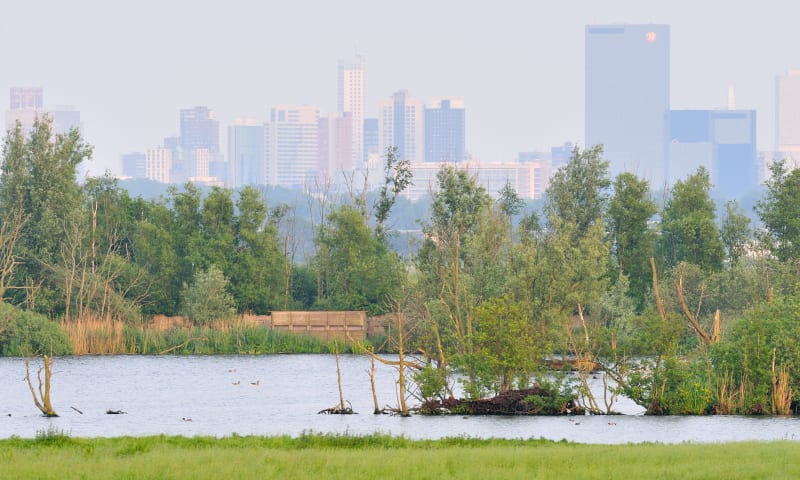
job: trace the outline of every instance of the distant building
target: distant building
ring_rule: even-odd
[[[377,118],[365,118],[364,121],[363,132],[364,138],[363,142],[364,152],[364,158],[368,163],[370,156],[377,156],[381,157],[386,152],[379,152],[379,123]]]
[[[669,186],[695,172],[699,166],[703,166],[710,172],[711,180],[719,194],[725,198],[736,198],[756,188],[759,183],[758,153],[756,147],[756,112],[752,110],[672,110],[670,117],[671,141],[669,147],[669,163],[667,173],[667,181]]]
[[[295,188],[302,187],[310,180],[317,177],[319,164],[319,121],[320,115],[319,108],[314,106],[282,106],[271,109],[270,122],[265,124],[264,137],[265,161],[265,170],[264,174],[267,184]]]
[[[391,97],[381,100],[379,106],[379,150],[383,156],[388,147],[397,147],[397,159],[406,160],[412,163],[420,163],[424,161],[424,103],[419,99],[410,97],[407,91],[402,90],[397,92]]]
[[[6,121],[5,126],[7,131],[15,128],[17,122],[19,122],[24,133],[30,132],[36,119],[40,118],[49,113],[44,109],[43,102],[43,92],[42,88],[36,87],[11,87],[10,94],[9,110],[6,111]]]
[[[426,162],[444,162],[459,163],[465,160],[465,110],[463,100],[458,98],[442,98],[433,100],[431,107],[425,109],[424,126],[425,130],[424,145]]]
[[[348,112],[340,116],[332,115],[320,117],[319,121],[318,142],[319,167],[318,172],[319,177],[326,177],[335,183],[343,182],[342,172],[352,172],[354,168],[352,150],[352,115]]]
[[[180,110],[180,140],[182,155],[181,164],[176,163],[176,173],[182,177],[174,180],[180,182],[193,176],[200,176],[198,168],[204,166],[200,163],[218,159],[219,153],[219,124],[213,111],[204,106],[198,106],[193,108]],[[199,158],[198,151],[203,151]]]
[[[124,154],[121,156],[122,170],[122,176],[135,179],[142,179],[147,178],[146,162],[147,158],[146,154],[139,152],[134,152],[132,153]]]
[[[796,168],[800,166],[800,71],[790,71],[776,78],[776,138],[775,143],[777,152],[785,159],[791,168]]]
[[[542,170],[542,166],[538,162],[526,163],[511,162],[503,163],[485,163],[470,161],[465,161],[454,167],[465,170],[476,177],[477,183],[485,188],[492,196],[497,197],[500,191],[508,184],[514,189],[521,198],[529,199],[538,198],[542,193],[535,190],[537,182],[536,175],[546,175],[547,172]],[[412,200],[416,200],[424,197],[438,188],[437,175],[442,166],[453,164],[443,163],[422,162],[411,165],[413,183],[403,192],[403,196]]]
[[[170,183],[170,172],[172,165],[172,151],[166,148],[159,147],[146,150],[145,176],[147,178],[162,183]]]
[[[650,180],[652,186],[661,185],[665,179],[670,103],[670,30],[669,25],[586,25],[585,32],[585,134],[587,147],[603,143],[606,158],[610,164],[610,172],[613,177],[625,170]]]
[[[58,106],[54,112],[54,132],[57,134],[67,134],[72,128],[80,130],[81,126],[81,121],[80,112],[72,106]]]
[[[363,57],[357,56],[351,59],[344,59],[339,61],[337,74],[338,88],[338,114],[344,118],[344,114],[351,114],[351,126],[352,144],[350,148],[353,168],[364,169],[364,135],[363,131],[365,88],[365,61]]]
[[[264,160],[265,156],[264,149],[264,126],[253,120],[246,120],[238,119],[234,125],[228,127],[228,162],[229,168],[227,184],[231,187],[238,188],[247,185],[266,185]]]

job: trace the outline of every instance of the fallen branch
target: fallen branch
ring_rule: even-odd
[[[172,347],[157,354],[160,355],[164,355],[168,353],[177,349],[182,348],[189,344],[190,342],[195,341],[205,341],[208,339],[205,337],[192,337],[194,338],[190,338],[181,344]]]

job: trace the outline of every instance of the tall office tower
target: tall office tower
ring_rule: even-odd
[[[353,168],[360,169],[364,167],[365,158],[363,154],[363,130],[365,87],[365,62],[363,57],[358,55],[351,59],[346,59],[338,61],[338,112],[341,117],[348,112],[352,118],[352,142],[351,151]]]
[[[189,177],[199,176],[198,167],[198,160],[203,161],[203,158],[198,159],[197,150],[206,149],[210,161],[217,160],[219,155],[219,124],[215,117],[214,112],[205,106],[200,106],[192,108],[180,110],[180,141],[184,165],[175,164],[179,169],[183,169],[181,179],[174,180],[182,181]]]
[[[397,91],[392,97],[381,100],[379,107],[379,150],[383,156],[388,147],[397,147],[397,158],[416,163],[424,161],[424,106],[421,100],[409,96],[406,90]]]
[[[571,142],[565,142],[564,145],[551,147],[551,163],[552,173],[563,166],[567,165],[572,157],[574,146]]]
[[[9,110],[6,111],[6,121],[5,126],[6,130],[13,129],[18,121],[21,126],[24,133],[30,132],[36,118],[41,118],[47,113],[43,106],[43,93],[42,88],[36,87],[12,87],[10,90],[10,97]]]
[[[57,134],[65,134],[74,128],[80,130],[80,112],[72,106],[57,106],[54,112],[54,132]]]
[[[316,176],[319,163],[318,142],[320,112],[318,107],[310,106],[284,106],[272,108],[270,116],[270,121],[265,124],[264,136],[265,168],[264,174],[267,184],[288,187],[301,187]]]
[[[791,168],[800,167],[800,71],[790,71],[776,78],[776,149],[787,161],[787,165]]]
[[[264,126],[259,124],[254,119],[237,119],[234,125],[228,127],[228,162],[229,168],[227,185],[233,188],[237,188],[247,185],[262,185],[266,183],[264,175]]]
[[[452,162],[459,163],[465,160],[465,112],[463,99],[457,98],[434,99],[431,107],[425,109],[424,125],[425,131],[424,141],[426,162]]]
[[[146,178],[163,183],[170,183],[171,157],[172,151],[166,148],[159,147],[146,150],[145,171]]]
[[[379,135],[378,118],[365,118],[363,126],[363,144],[365,161],[369,162],[371,157],[376,157],[380,158],[386,152],[379,152]]]
[[[343,116],[331,115],[320,117],[318,124],[318,168],[318,176],[327,177],[335,183],[343,181],[342,174],[353,171],[352,138],[352,116],[346,112]]]
[[[610,163],[610,172],[613,177],[626,170],[649,180],[653,188],[661,187],[665,179],[670,102],[670,29],[668,25],[587,25],[585,31],[585,138],[587,147],[603,143],[606,158]]]
[[[9,108],[12,110],[39,109],[43,109],[43,89],[40,87],[12,87],[10,90],[10,99]]]
[[[142,179],[147,178],[146,171],[146,154],[138,152],[134,152],[132,153],[124,154],[121,156],[122,170],[122,175],[134,179]]]
[[[734,199],[751,192],[758,186],[759,179],[758,168],[758,156],[756,148],[756,112],[752,110],[672,110],[670,117],[669,168],[667,172],[667,181],[671,185],[695,172],[699,166],[705,167],[709,172],[716,191],[724,199]]]

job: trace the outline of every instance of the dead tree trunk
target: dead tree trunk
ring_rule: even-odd
[[[35,405],[42,413],[45,417],[58,417],[52,406],[50,398],[50,390],[52,371],[52,357],[45,355],[43,358],[43,367],[39,368],[37,372],[38,386],[38,395],[32,384],[30,376],[29,360],[25,360],[26,372],[26,380],[34,400]],[[45,375],[44,382],[42,379],[42,370]]]

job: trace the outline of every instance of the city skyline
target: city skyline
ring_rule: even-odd
[[[273,105],[318,105],[323,113],[337,112],[336,62],[362,54],[366,63],[365,118],[377,117],[378,100],[402,89],[426,100],[443,96],[458,96],[469,104],[467,152],[486,162],[512,161],[520,151],[542,151],[565,142],[584,144],[583,30],[587,24],[626,23],[661,23],[671,25],[672,108],[723,109],[729,84],[734,86],[739,107],[758,111],[759,150],[772,150],[775,136],[775,78],[800,66],[792,45],[800,44],[800,32],[790,26],[800,10],[793,2],[772,2],[754,12],[718,1],[700,4],[680,1],[657,7],[633,1],[597,2],[579,1],[542,8],[504,3],[488,14],[479,8],[448,2],[430,4],[414,1],[385,20],[385,7],[351,0],[335,5],[312,2],[269,9],[236,2],[227,7],[212,4],[180,2],[161,5],[146,1],[126,7],[86,1],[66,5],[53,2],[11,4],[0,22],[0,50],[8,62],[0,77],[0,93],[16,86],[43,87],[45,106],[74,105],[80,111],[86,139],[96,147],[92,175],[110,167],[120,173],[120,155],[150,147],[180,132],[175,112],[201,104],[215,110],[222,130],[244,116],[265,122]],[[31,35],[23,22],[10,21],[16,18],[37,18],[37,34]],[[279,38],[303,26],[303,35],[292,43]],[[186,34],[198,27],[207,30],[203,36]],[[1,109],[8,110],[7,97],[2,96]],[[267,16],[270,28],[259,28]],[[406,31],[416,21],[413,36]],[[43,3],[48,15],[39,15]]]

